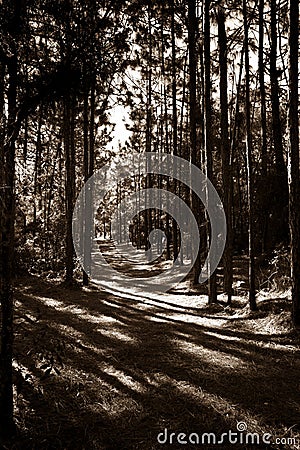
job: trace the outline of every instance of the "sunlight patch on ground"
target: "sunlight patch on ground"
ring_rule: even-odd
[[[92,344],[87,338],[88,337],[85,332],[80,332],[75,328],[69,325],[54,323],[52,326],[58,331],[71,337],[74,342],[74,346],[76,346],[76,352],[83,353],[88,351],[93,352],[92,358],[96,358],[98,355],[102,357],[108,350],[111,351],[111,349],[107,349],[107,343],[105,348],[102,347],[96,344]],[[97,342],[98,340],[98,336],[102,336],[113,339],[114,338],[123,342],[130,344],[136,344],[137,340],[131,337],[126,334],[114,329],[108,329],[100,328],[94,331],[97,333]]]
[[[117,309],[123,308],[123,305],[120,305],[116,304],[112,305],[110,301],[103,300],[102,304],[103,302],[103,304],[108,306],[110,307],[114,306],[113,307]]]
[[[39,296],[33,295],[31,295],[31,297],[39,300],[45,304],[47,306],[48,306],[52,307],[61,311],[66,309],[66,306],[64,302],[62,301],[56,300],[52,298]]]
[[[16,386],[18,383],[18,376],[24,377],[22,378],[27,381],[28,380],[32,381],[33,380],[37,381],[38,379],[30,369],[24,365],[18,360],[14,359],[12,363],[13,368],[16,370],[16,375],[13,375],[13,382]]]
[[[101,314],[97,315],[91,314],[87,308],[81,308],[77,306],[68,304],[67,306],[63,301],[56,300],[51,298],[34,296],[35,298],[43,302],[47,306],[54,308],[59,311],[68,312],[80,317],[80,319],[86,320],[90,323],[98,324],[99,323],[117,323],[122,324],[121,321],[105,314]],[[36,317],[31,317],[34,319]]]
[[[98,332],[103,335],[110,338],[115,338],[115,339],[123,341],[132,343],[136,343],[138,341],[127,334],[123,333],[120,331],[112,329],[106,329],[100,328],[102,329],[97,329]]]
[[[102,368],[103,372],[111,376],[115,377],[118,382],[120,382],[126,386],[130,389],[136,392],[142,393],[146,392],[146,388],[139,382],[135,380],[130,376],[126,374],[122,371],[115,368],[113,365],[105,364],[106,365]]]
[[[162,311],[161,309],[157,310],[153,310],[158,313],[160,317],[154,316],[150,316],[146,318],[150,321],[159,322],[169,322],[171,321],[179,324],[183,323],[192,325],[203,326],[210,326],[215,325],[221,326],[225,324],[227,320],[215,316],[211,318],[204,316],[198,316],[193,314],[189,314],[180,310],[180,312],[174,312],[166,310],[167,311]]]
[[[242,339],[240,338],[235,336],[231,336],[222,334],[215,332],[205,331],[205,335],[207,335],[218,338],[223,340],[232,341],[239,341]]]
[[[169,323],[169,320],[167,318],[156,316],[151,316],[146,318],[148,319],[148,320],[152,322],[167,323]]]
[[[117,297],[126,299],[127,300],[134,300],[141,304],[145,301],[150,302],[153,306],[158,305],[165,304],[170,307],[176,308],[180,308],[184,307],[188,308],[192,306],[197,306],[195,307],[203,306],[207,304],[207,296],[195,293],[195,295],[188,295],[188,290],[186,296],[184,293],[180,295],[174,291],[174,293],[166,293],[148,292],[144,294],[136,291],[135,286],[132,287],[132,290],[128,289],[121,291],[117,288],[113,288],[110,284],[110,286],[105,286],[105,290],[102,292],[108,292]],[[177,285],[176,289],[180,289],[181,285]],[[99,285],[95,283],[98,289]],[[155,286],[152,287],[155,289]]]
[[[239,405],[229,401],[225,398],[221,396],[213,394],[202,388],[200,385],[198,386],[185,380],[180,380],[174,379],[164,373],[158,372],[147,377],[147,381],[153,386],[155,386],[158,390],[170,389],[166,386],[171,386],[173,391],[172,396],[179,399],[185,398],[191,401],[195,404],[199,405],[199,415],[204,405],[208,410],[212,409],[222,416],[225,420],[227,418],[230,419],[235,418],[236,422],[244,420],[250,428],[255,428],[259,427],[259,420],[254,417],[250,412]],[[188,412],[194,417],[198,417],[191,412]]]
[[[52,328],[54,328],[63,333],[61,334],[64,335],[72,336],[72,339],[80,341],[82,341],[85,335],[84,333],[79,331],[74,327],[70,325],[67,325],[59,323],[53,323],[52,326]]]
[[[173,339],[173,343],[178,349],[195,357],[195,365],[197,360],[197,359],[201,358],[201,366],[205,361],[210,365],[214,364],[218,366],[223,366],[227,369],[241,369],[245,364],[241,359],[231,354],[230,355],[224,354],[224,352],[205,347],[201,345],[188,342],[179,341],[178,339]]]

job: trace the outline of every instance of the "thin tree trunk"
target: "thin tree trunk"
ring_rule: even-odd
[[[83,116],[83,162],[84,182],[87,183],[89,176],[89,148],[88,131],[89,127],[88,116],[88,98],[89,90],[85,89],[84,95]],[[87,251],[89,247],[89,240],[88,242],[89,237],[88,233],[84,233],[83,238],[84,244],[83,242],[84,250],[84,267],[90,269],[90,264],[89,255]],[[89,282],[89,277],[85,270],[83,270],[83,285],[87,286]],[[86,197],[83,201],[86,206],[87,199]],[[85,215],[85,225],[87,218],[85,213]]]
[[[90,111],[90,119],[89,142],[89,177],[93,176],[94,171],[95,159],[95,111],[96,89],[96,76],[94,73],[92,76],[91,84],[91,88]]]
[[[258,61],[259,88],[260,94],[260,105],[261,127],[261,175],[263,179],[266,179],[267,174],[268,170],[267,165],[267,125],[266,102],[265,76],[264,59],[264,0],[259,0],[259,38]],[[261,241],[262,247],[262,252],[264,252],[266,248],[266,240],[268,224],[269,214],[268,210],[264,209],[262,213],[262,237]]]
[[[33,209],[34,207],[33,216],[33,221],[34,225],[33,230],[33,235],[35,235],[37,228],[37,210],[39,210],[41,205],[41,186],[40,182],[41,170],[41,152],[42,148],[41,143],[41,129],[42,125],[43,109],[41,104],[39,110],[38,123],[36,143],[35,161],[34,174],[34,189],[33,196],[34,194],[33,203]]]
[[[210,31],[210,0],[205,0],[204,7],[204,69],[205,87],[204,85],[205,93],[205,107],[204,111],[205,123],[205,150],[207,161],[207,176],[210,181],[214,183],[212,150],[213,150],[212,141],[212,118],[211,95],[211,51],[210,42],[211,38]],[[216,272],[211,273],[210,267],[208,268],[210,277],[208,284],[208,297],[209,305],[217,301],[217,285]],[[209,241],[209,246],[211,243],[211,238],[208,231]],[[207,199],[209,205],[210,201],[209,195]]]
[[[13,329],[13,298],[14,258],[15,188],[15,139],[10,139],[8,143],[2,147],[3,155],[1,158],[4,163],[3,170],[3,183],[1,186],[1,234],[0,277],[1,324],[1,345],[0,368],[0,438],[11,435],[14,429],[13,412],[13,389],[12,378],[13,338],[14,334]],[[9,87],[7,93],[8,117],[7,136],[11,136],[13,131],[16,118],[17,84],[17,68],[18,64],[16,50],[15,48],[13,54],[7,65]]]
[[[285,211],[280,216],[279,222],[277,224],[277,239],[286,240],[289,232],[288,221],[288,187],[287,168],[284,159],[284,152],[283,141],[282,124],[280,114],[280,97],[278,81],[277,60],[277,48],[278,44],[277,33],[277,0],[270,0],[271,26],[270,69],[271,94],[272,116],[272,121],[273,141],[275,153],[276,181],[273,193],[273,196],[276,202],[276,207],[281,211]]]
[[[1,193],[0,191],[1,196],[0,198],[2,203],[2,196],[4,193],[4,189],[5,183],[4,179],[5,173],[5,161],[4,150],[5,128],[5,109],[4,111],[5,103],[5,98],[4,94],[5,88],[5,65],[0,61],[0,183]],[[0,213],[0,219],[1,221],[4,215]],[[1,202],[1,210],[3,206]],[[0,230],[3,229],[1,225]]]
[[[72,155],[73,147],[71,143],[71,135],[74,131],[71,126],[71,101],[70,94],[67,93],[64,100],[64,144],[66,167],[66,239],[66,283],[71,285],[74,281],[73,277],[74,273],[74,252],[72,234],[72,218],[75,195],[75,164],[74,166],[75,156]]]
[[[148,16],[148,25],[149,47],[148,75],[147,96],[146,126],[146,152],[151,152],[152,148],[152,54],[153,50],[152,48],[153,44],[152,39],[151,11],[151,5],[149,1]],[[146,250],[149,250],[149,259],[153,258],[152,257],[152,249],[153,248],[149,247],[148,238],[150,232],[152,228],[152,213],[150,209],[148,209],[148,195],[147,190],[152,187],[152,179],[151,174],[147,174],[145,181],[146,182],[145,189],[146,187],[145,196],[145,204],[146,208],[145,213],[145,230]],[[150,170],[150,167],[147,168]]]
[[[251,122],[250,93],[250,76],[249,53],[249,26],[247,16],[247,0],[243,0],[244,37],[245,59],[245,106],[246,128],[246,146],[247,168],[248,207],[248,218],[249,248],[249,299],[250,309],[253,311],[257,309],[256,302],[255,273],[254,244],[254,231],[253,227],[254,223],[253,210],[253,185],[252,162],[252,147]]]
[[[178,156],[178,132],[177,127],[178,123],[177,114],[177,92],[176,69],[176,57],[175,24],[175,2],[176,1],[172,0],[171,7],[171,30],[172,52],[172,104],[173,112],[172,117],[173,139],[173,155]],[[172,227],[173,231],[173,261],[177,260],[178,254],[178,230],[177,223],[175,219],[173,219]],[[174,194],[177,195],[177,183],[176,179],[177,175],[176,170],[176,163],[174,169],[173,185]]]
[[[231,304],[233,275],[233,264],[232,260],[233,246],[232,210],[232,176],[230,152],[230,146],[228,128],[228,100],[227,96],[228,92],[227,71],[227,39],[225,27],[225,16],[223,8],[219,6],[217,14],[218,26],[219,48],[220,83],[220,95],[221,117],[221,147],[222,167],[223,185],[224,207],[227,223],[227,239],[223,257],[224,265],[224,288],[228,298],[228,304]]]
[[[299,207],[300,201],[300,193],[299,154],[299,143],[298,112],[299,103],[298,88],[298,68],[299,64],[298,59],[299,21],[299,5],[298,0],[290,0],[289,10],[290,18],[289,49],[290,47],[289,64],[290,62],[289,79],[290,91],[289,95],[290,99],[289,116],[289,136],[290,140],[289,157],[289,190],[290,194],[289,199],[290,221],[291,247],[291,267],[292,289],[292,317],[293,325],[298,328],[300,327],[300,233],[300,211]]]
[[[89,81],[90,87],[90,117],[88,117],[89,95],[89,89],[86,90],[84,98],[84,173],[85,182],[94,174],[94,163],[95,157],[94,153],[95,129],[95,97],[96,81],[94,73]],[[92,222],[92,209],[93,187],[90,183],[89,187],[86,191],[86,195],[84,201],[85,206],[84,251],[84,266],[86,270],[83,273],[83,285],[88,285],[89,279],[88,277],[91,273],[91,261],[92,241],[94,233],[94,225]]]
[[[283,155],[284,153],[283,146],[282,127],[280,115],[279,96],[278,76],[276,63],[277,59],[277,36],[276,13],[276,0],[270,0],[271,22],[271,37],[270,60],[270,70],[271,92],[272,116],[273,139],[275,154],[276,170],[278,175],[282,175],[286,177],[286,168]]]
[[[164,9],[164,4],[162,7],[162,22],[161,33],[162,51],[161,70],[162,70],[163,88],[164,93],[163,98],[164,122],[165,123],[164,130],[165,135],[164,144],[164,152],[169,153],[169,144],[168,121],[168,110],[167,93],[165,73],[165,54],[164,29],[163,15]],[[170,238],[170,224],[169,215],[165,213],[165,233],[167,241],[166,242],[166,259],[169,260],[171,259]],[[169,176],[166,182],[166,190],[169,190]],[[167,209],[168,211],[168,204]]]
[[[196,0],[188,0],[188,36],[189,58],[189,123],[190,137],[191,159],[192,164],[198,165],[197,143],[196,100],[196,87],[197,69],[196,46],[197,23],[196,14]],[[201,271],[201,260],[200,249],[191,249],[194,254],[197,252],[193,270],[193,284],[198,284]],[[200,234],[200,215],[199,200],[196,194],[192,191],[191,196],[191,207],[194,216],[197,222]]]
[[[260,97],[261,111],[261,156],[262,168],[261,173],[264,178],[267,174],[267,134],[266,101],[266,95],[264,73],[264,6],[265,2],[264,0],[260,0],[259,3],[259,54],[258,60],[259,80]]]

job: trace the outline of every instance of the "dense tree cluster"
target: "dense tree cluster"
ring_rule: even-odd
[[[13,331],[13,280],[15,268],[33,273],[62,274],[70,285],[79,274],[72,243],[72,215],[76,198],[85,181],[117,152],[163,152],[182,157],[199,167],[215,185],[222,199],[227,219],[227,240],[222,262],[224,291],[230,304],[233,293],[233,255],[245,252],[249,257],[249,300],[251,309],[256,310],[256,267],[260,258],[270,253],[278,243],[291,243],[293,325],[300,326],[299,161],[298,99],[298,72],[299,8],[297,0],[218,1],[174,0],[170,1],[128,0],[119,1],[75,0],[2,0],[0,8],[0,204],[0,290],[2,321],[1,344],[0,413],[1,433],[10,433],[13,427],[12,379]],[[210,229],[204,208],[190,191],[174,178],[148,176],[134,178],[131,183],[122,184],[105,200],[98,218],[98,232],[109,239],[111,213],[127,192],[156,187],[171,190],[190,206],[197,220],[203,244],[193,270],[193,282],[197,283],[210,240]],[[188,254],[192,249],[181,249],[178,227],[173,219],[160,211],[149,210],[140,214],[131,225],[131,241],[139,248],[148,248],[148,235],[153,228],[164,228],[167,238],[165,258],[175,260],[180,252]],[[131,136],[116,149],[111,146],[114,131],[113,112],[116,103],[129,112],[125,124]],[[208,283],[209,303],[217,301],[217,275],[213,273]],[[88,276],[83,272],[83,284],[89,284]]]

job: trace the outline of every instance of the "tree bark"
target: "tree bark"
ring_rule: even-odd
[[[196,9],[196,0],[188,0],[188,37],[189,59],[189,121],[190,143],[191,160],[192,164],[198,166],[197,132],[196,107],[197,107],[196,102],[197,98],[196,91],[197,68],[196,45],[197,26]],[[199,276],[201,272],[201,259],[200,250],[192,249],[193,253],[197,253],[193,269],[193,284],[199,284]],[[201,224],[200,219],[200,213],[199,200],[196,194],[192,191],[191,196],[191,208],[198,225],[199,233]]]
[[[225,25],[225,14],[223,8],[219,7],[217,12],[218,28],[219,54],[220,78],[220,95],[221,117],[221,146],[222,168],[224,207],[226,216],[227,226],[227,239],[223,257],[224,267],[224,288],[228,298],[228,304],[231,304],[232,293],[233,271],[232,255],[233,251],[232,205],[232,174],[230,152],[230,146],[228,128],[228,105],[227,58],[227,39]]]
[[[89,178],[89,145],[88,132],[89,128],[88,115],[88,105],[89,91],[86,87],[84,94],[83,117],[83,162],[84,182],[86,183]],[[84,267],[89,269],[90,263],[89,255],[87,251],[86,251],[89,247],[88,235],[85,231],[83,235],[84,259]],[[83,269],[83,285],[87,286],[89,282],[89,277],[87,272]],[[83,201],[85,206],[88,199],[86,197]],[[84,214],[85,220],[85,225],[87,219],[86,214]]]
[[[259,83],[260,94],[261,116],[261,159],[262,167],[261,171],[263,177],[267,175],[267,135],[266,102],[266,95],[264,73],[265,73],[264,68],[264,4],[265,4],[264,0],[260,0],[259,3],[259,53],[258,57]]]
[[[4,163],[3,170],[3,183],[1,187],[1,234],[0,277],[1,322],[1,347],[0,370],[0,436],[4,438],[12,434],[14,429],[13,412],[13,390],[12,375],[13,371],[12,367],[13,349],[13,296],[14,243],[15,205],[15,140],[10,140],[8,144],[1,148],[3,155],[1,158]],[[17,67],[18,65],[16,48],[7,65],[8,79],[9,86],[7,94],[8,114],[7,135],[10,136],[16,119],[17,85]]]
[[[171,30],[172,52],[172,106],[173,114],[172,112],[173,144],[173,155],[178,156],[178,132],[177,128],[178,124],[177,111],[177,91],[176,68],[176,51],[175,28],[175,2],[176,1],[172,0],[171,5]],[[173,219],[172,227],[173,231],[173,261],[177,260],[178,254],[178,230],[177,223],[175,219]],[[177,195],[177,182],[176,163],[174,169],[173,186],[174,194]]]
[[[212,137],[212,117],[211,94],[211,51],[210,42],[211,38],[210,31],[210,0],[205,0],[204,5],[204,77],[205,81],[204,92],[204,103],[205,131],[205,150],[207,162],[207,177],[214,185],[213,161],[213,157],[212,150],[213,152]],[[217,285],[216,272],[212,273],[210,267],[208,268],[210,277],[208,283],[208,297],[209,304],[215,303],[217,300]],[[211,237],[208,231],[209,241],[209,247],[211,244]],[[209,194],[207,200],[210,204]],[[209,205],[213,208],[215,205]]]
[[[282,127],[280,115],[279,96],[278,76],[277,69],[277,35],[276,12],[276,0],[270,0],[271,24],[271,37],[270,60],[270,70],[271,92],[272,116],[273,141],[274,145],[276,168],[277,174],[281,176],[285,176],[287,183],[287,173],[283,155],[284,153],[283,146]]]
[[[250,76],[249,53],[249,45],[248,41],[249,37],[249,27],[247,15],[247,0],[243,0],[243,11],[244,33],[245,63],[245,106],[246,128],[246,147],[247,169],[248,206],[248,225],[249,247],[249,303],[251,311],[255,311],[257,309],[256,302],[255,273],[254,242],[254,232],[253,201],[253,191],[252,146],[251,123],[250,92]]]
[[[41,104],[39,108],[37,133],[36,144],[35,159],[34,176],[33,209],[34,207],[33,216],[33,225],[34,223],[33,231],[33,235],[35,235],[37,228],[37,210],[39,210],[41,206],[41,183],[40,179],[41,173],[41,153],[42,149],[41,142],[41,129],[42,127],[43,109]]]
[[[70,93],[67,93],[64,100],[64,147],[65,153],[66,175],[65,189],[66,195],[66,277],[65,279],[67,284],[73,284],[74,280],[73,278],[74,274],[74,252],[72,232],[72,219],[75,196],[75,158],[71,135],[74,131],[71,125],[71,100]]]
[[[299,207],[300,195],[299,152],[299,126],[298,109],[299,105],[298,86],[298,59],[299,21],[299,5],[298,0],[290,0],[289,10],[290,20],[289,43],[290,52],[289,57],[290,61],[289,78],[289,99],[290,103],[289,110],[289,136],[290,140],[289,147],[289,204],[290,224],[291,246],[291,270],[292,292],[292,317],[293,325],[298,328],[300,327],[300,233],[300,211]]]

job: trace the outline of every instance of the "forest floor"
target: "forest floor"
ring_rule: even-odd
[[[180,284],[176,290],[157,299],[127,296],[124,292],[110,293],[97,286],[66,288],[58,283],[31,276],[17,279],[16,287],[15,342],[14,371],[17,435],[6,449],[99,449],[134,450],[193,448],[273,448],[300,448],[300,362],[299,353],[300,335],[289,328],[290,300],[288,294],[261,292],[258,299],[259,311],[252,313],[248,310],[246,293],[241,292],[233,298],[232,308],[222,302],[208,307],[206,296],[187,290],[185,283]],[[222,433],[237,432],[237,425],[240,431],[248,429],[237,437],[244,440],[247,433],[259,433],[260,444],[251,445],[230,443],[226,436],[222,444],[214,445],[201,441],[203,433],[215,433],[218,442]],[[185,445],[177,443],[177,433],[185,433],[193,442]],[[271,434],[269,445],[262,443],[263,433]],[[197,438],[189,433],[196,433],[200,440],[200,445],[193,445]]]

